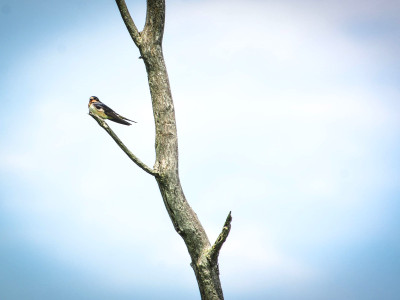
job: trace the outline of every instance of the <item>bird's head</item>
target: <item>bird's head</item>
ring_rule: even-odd
[[[96,96],[91,96],[89,99],[89,104],[97,102],[101,102],[100,101]]]

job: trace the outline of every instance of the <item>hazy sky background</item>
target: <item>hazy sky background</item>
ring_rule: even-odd
[[[167,1],[164,51],[175,104],[179,139],[181,179],[185,193],[213,242],[217,236],[230,209],[233,216],[232,231],[220,254],[221,279],[226,299],[315,300],[394,300],[400,298],[400,139],[400,4],[396,1],[238,1]],[[12,1],[0,0],[0,99],[2,107],[0,126],[0,297],[5,300],[46,299],[200,299],[197,285],[183,241],[174,231],[153,178],[134,165],[87,113],[87,101],[94,94],[118,112],[139,122],[131,127],[109,124],[134,153],[152,167],[154,160],[154,129],[151,104],[144,65],[122,21],[114,1]],[[126,1],[138,28],[142,28],[145,16],[145,1]]]

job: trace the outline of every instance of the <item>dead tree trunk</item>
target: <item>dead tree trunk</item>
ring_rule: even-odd
[[[154,176],[158,184],[165,206],[176,231],[183,238],[191,258],[191,265],[196,276],[202,299],[223,299],[223,294],[219,277],[218,258],[219,252],[229,233],[231,226],[231,214],[229,213],[221,233],[212,247],[205,232],[195,213],[187,202],[180,183],[178,167],[178,142],[174,106],[167,72],[162,51],[162,45],[165,17],[165,0],[147,0],[147,11],[145,25],[143,31],[139,32],[134,24],[124,0],[116,0],[119,10],[127,28],[134,42],[138,48],[146,68],[151,96],[156,133],[155,141],[156,159],[153,169],[150,168],[133,155],[103,120],[96,116],[92,115],[99,124],[107,131],[126,154],[140,167],[148,173]]]

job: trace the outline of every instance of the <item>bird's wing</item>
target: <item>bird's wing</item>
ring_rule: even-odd
[[[126,120],[129,121],[136,123],[135,121],[131,120],[120,115],[114,111],[106,105],[103,103],[95,102],[97,103],[94,103],[95,108],[101,111],[104,111],[105,114],[111,118],[120,119]]]
[[[115,112],[110,108],[106,105],[102,103],[97,102],[93,103],[93,104],[97,110],[104,112],[106,115],[112,118],[119,118],[118,114]]]

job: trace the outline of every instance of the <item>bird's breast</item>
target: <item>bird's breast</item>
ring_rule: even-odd
[[[88,106],[90,107],[89,108],[90,112],[91,112],[96,115],[104,119],[107,119],[108,118],[103,109],[98,109],[92,104]]]

